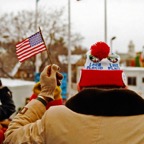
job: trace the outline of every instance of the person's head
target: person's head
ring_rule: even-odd
[[[98,42],[94,44],[93,44],[90,49],[86,54],[86,62],[84,66],[85,67],[81,69],[81,73],[80,78],[78,85],[78,90],[83,90],[81,89],[91,87],[108,88],[125,88],[127,84],[126,79],[126,77],[123,71],[120,67],[119,62],[120,62],[120,58],[119,55],[110,52],[110,47],[104,42]]]

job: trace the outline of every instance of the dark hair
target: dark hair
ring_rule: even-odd
[[[118,86],[112,85],[105,85],[101,86],[95,86],[87,87],[83,87],[83,89],[110,89],[121,88],[123,88]]]
[[[0,86],[2,86],[2,82],[0,78]]]

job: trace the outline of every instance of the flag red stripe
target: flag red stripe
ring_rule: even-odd
[[[22,41],[17,43],[16,45],[21,45],[23,43],[25,43],[23,42],[28,40],[28,38],[23,40]]]
[[[21,55],[31,50],[33,50],[37,49],[37,50],[42,48],[46,46],[42,43],[40,44],[39,44],[33,47],[29,47],[31,46],[29,45],[25,48],[18,50],[16,50],[17,55]]]
[[[31,57],[43,51],[42,49],[41,51],[37,51],[33,53],[30,55],[24,56],[26,57],[18,58],[20,62],[22,62]]]
[[[27,47],[31,47],[30,46],[29,42],[28,45],[26,42],[25,44],[18,48],[16,48],[17,51],[21,51],[25,49],[27,49]]]
[[[22,48],[24,46],[28,44],[29,44],[29,40],[27,39],[24,40],[16,45],[16,48],[17,50]]]
[[[46,50],[45,49],[45,47],[42,48],[38,50],[29,51],[29,52],[22,54],[24,55],[19,55],[18,58],[20,59],[24,57],[32,54],[38,51],[39,52]]]

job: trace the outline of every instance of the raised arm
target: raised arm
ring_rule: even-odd
[[[50,65],[46,67],[45,68],[42,72],[40,77],[41,87],[41,91],[37,99],[35,99],[31,101],[14,117],[12,121],[9,125],[8,129],[5,134],[5,139],[4,144],[11,144],[30,143],[36,143],[43,144],[44,142],[44,133],[43,135],[45,128],[44,121],[45,121],[43,116],[46,110],[46,106],[48,102],[54,99],[53,94],[57,84],[60,85],[60,80],[62,79],[62,75],[58,72],[59,68],[58,66],[53,64],[52,66]]]

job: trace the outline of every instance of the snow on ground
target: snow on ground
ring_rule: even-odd
[[[27,81],[23,80],[15,79],[1,78],[2,83],[4,86],[13,87],[25,86],[28,85],[26,86],[31,85],[35,84],[35,82],[31,81]]]

